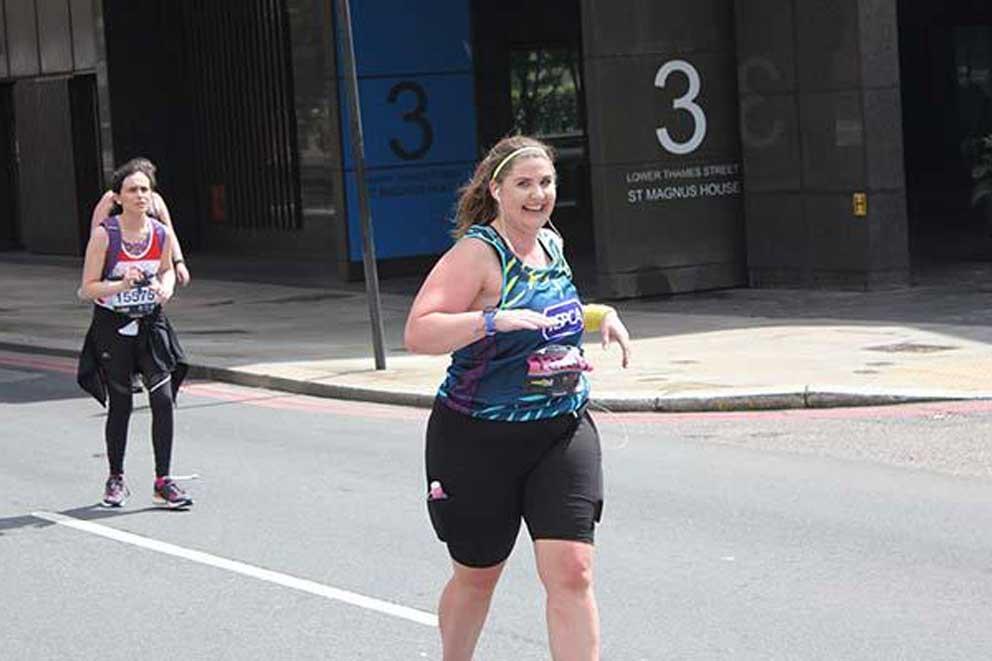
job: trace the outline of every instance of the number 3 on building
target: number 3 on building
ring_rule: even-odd
[[[675,99],[672,107],[677,110],[684,110],[692,116],[694,129],[688,140],[684,142],[675,142],[669,133],[667,128],[661,127],[656,129],[657,138],[662,147],[671,153],[679,155],[689,154],[698,148],[705,138],[707,126],[706,116],[703,110],[695,101],[701,89],[701,83],[698,71],[692,64],[683,60],[671,60],[662,65],[658,70],[655,79],[655,87],[663,89],[670,74],[676,72],[684,74],[688,81],[688,89],[684,95]]]

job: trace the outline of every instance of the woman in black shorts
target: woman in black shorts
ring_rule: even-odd
[[[550,224],[556,193],[552,149],[537,140],[519,136],[499,141],[480,164],[459,198],[455,245],[437,262],[415,299],[407,321],[404,341],[411,352],[430,354],[452,353],[452,362],[437,395],[426,433],[426,472],[428,512],[438,537],[447,544],[454,571],[440,598],[439,617],[445,661],[471,660],[498,579],[524,520],[534,544],[538,572],[547,594],[547,620],[552,657],[557,660],[588,661],[599,658],[599,621],[593,589],[594,529],[603,509],[601,450],[597,430],[588,412],[588,369],[581,343],[584,330],[600,330],[605,345],[617,340],[625,368],[631,351],[628,333],[613,308],[581,303],[563,253],[563,241]]]

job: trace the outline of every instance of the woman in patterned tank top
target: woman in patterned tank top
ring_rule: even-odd
[[[461,190],[454,246],[440,259],[425,280],[411,308],[405,331],[405,344],[412,353],[452,354],[451,366],[435,400],[426,435],[427,508],[437,536],[446,543],[454,570],[440,597],[439,620],[445,660],[471,660],[497,582],[523,520],[533,541],[538,573],[547,594],[547,622],[552,658],[585,661],[599,659],[599,618],[593,588],[593,534],[603,507],[602,463],[598,433],[587,411],[589,365],[582,352],[583,331],[600,330],[604,344],[619,343],[625,368],[630,358],[630,338],[616,311],[607,306],[583,304],[573,283],[560,236],[549,227],[556,196],[556,175],[551,147],[520,135],[500,141],[478,165],[471,181]]]
[[[129,421],[133,407],[131,377],[139,372],[147,389],[152,418],[152,442],[155,459],[155,477],[151,495],[155,505],[171,508],[187,508],[194,503],[170,474],[173,434],[174,398],[188,368],[174,331],[161,307],[172,298],[175,281],[170,230],[148,215],[155,183],[154,167],[143,158],[127,162],[113,174],[114,201],[120,205],[122,213],[106,219],[92,231],[87,247],[79,293],[83,298],[94,301],[93,316],[80,357],[77,381],[83,388],[108,408],[105,432],[109,470],[101,503],[108,507],[122,507],[131,493],[124,479],[124,459]]]

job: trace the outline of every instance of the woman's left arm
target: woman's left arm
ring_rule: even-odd
[[[631,345],[629,333],[621,320],[616,310],[611,306],[600,304],[585,304],[583,308],[584,325],[587,330],[600,332],[603,348],[608,349],[610,344],[615,341],[620,345],[622,353],[622,367],[627,369],[631,355]]]

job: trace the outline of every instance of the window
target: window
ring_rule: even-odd
[[[544,138],[562,136],[583,135],[584,127],[580,113],[582,88],[581,83],[581,62],[577,50],[571,49],[530,48],[511,51],[511,99],[514,127],[517,132]]]

